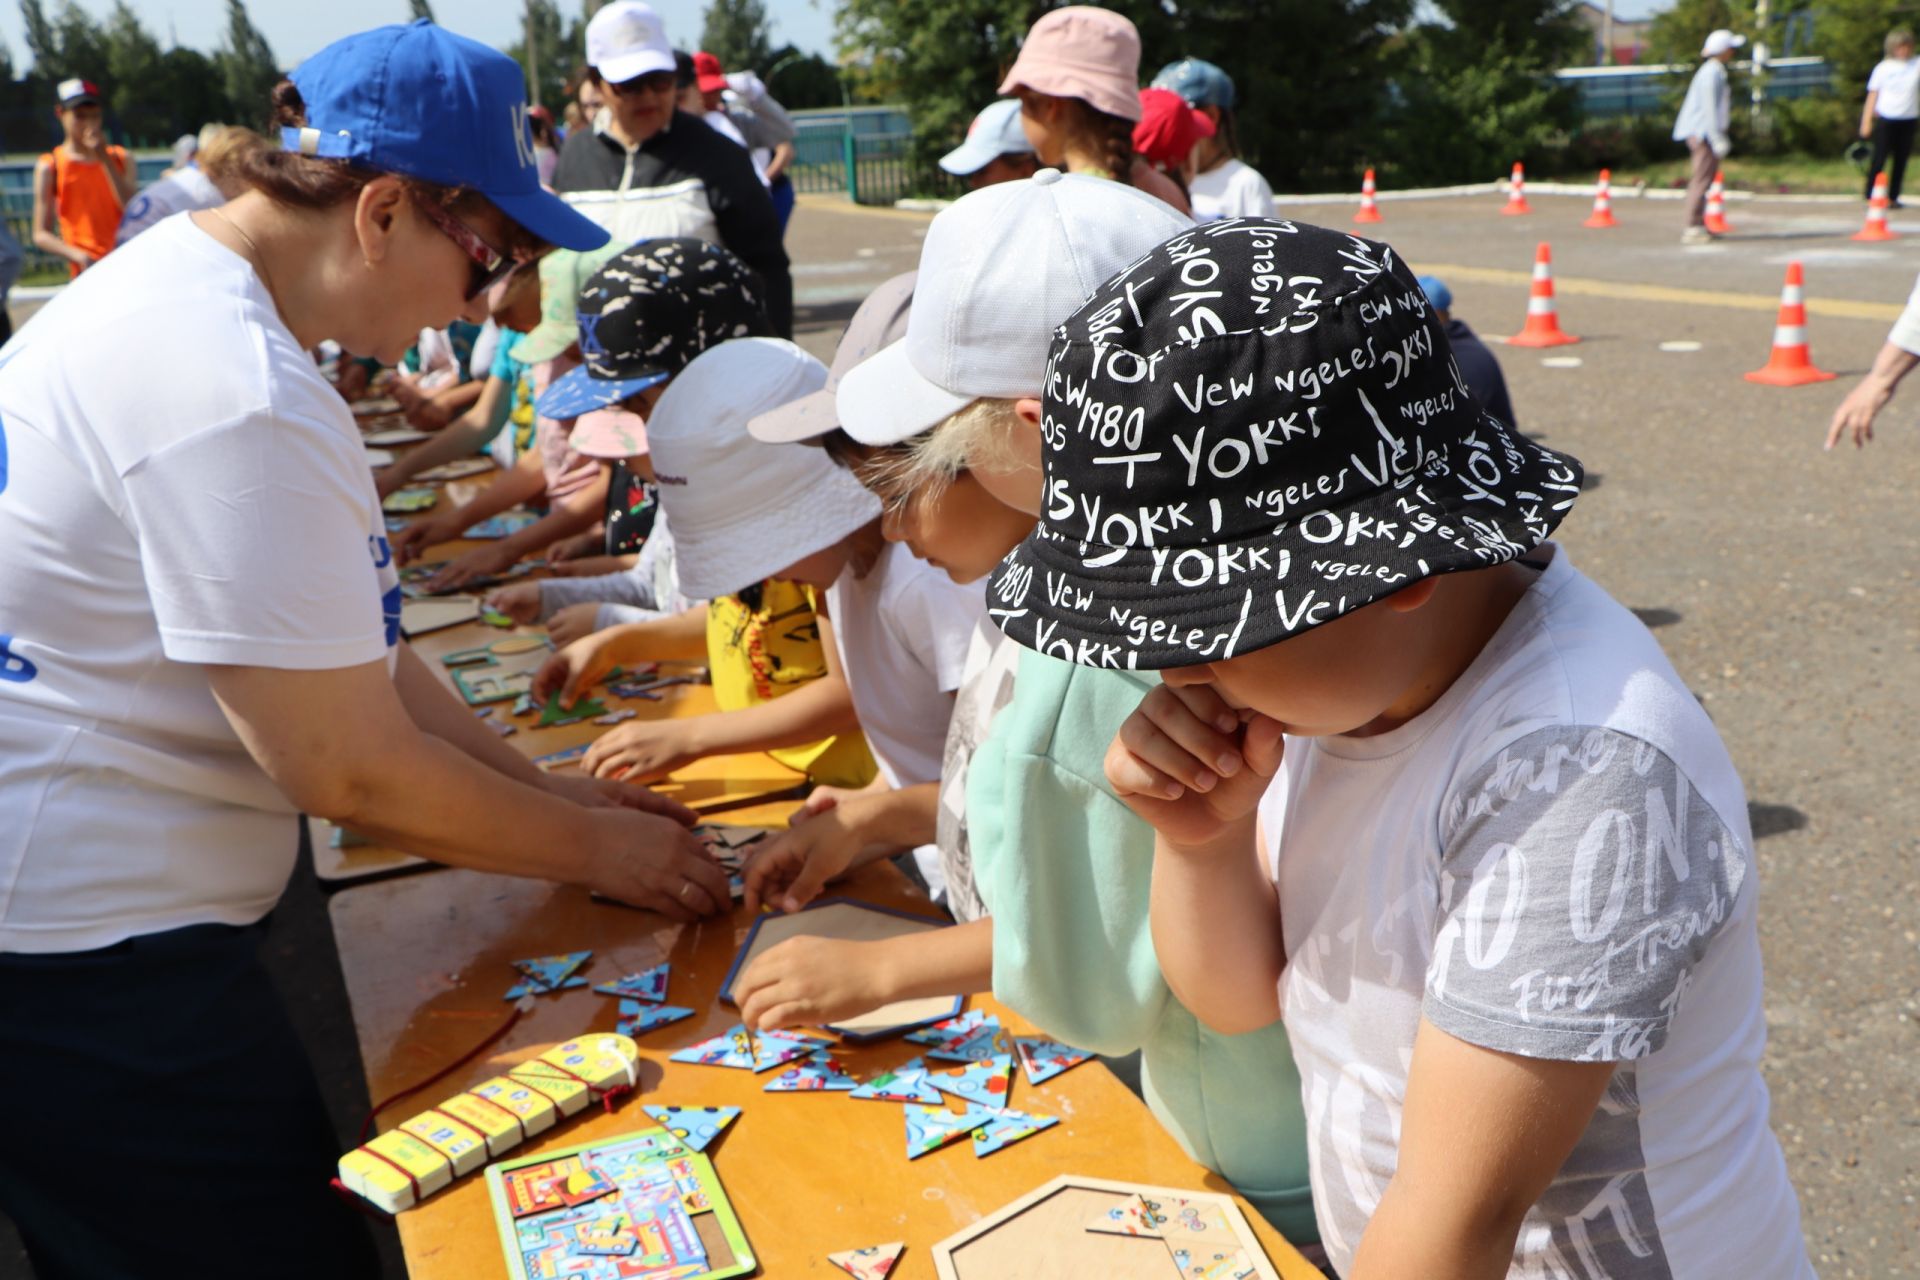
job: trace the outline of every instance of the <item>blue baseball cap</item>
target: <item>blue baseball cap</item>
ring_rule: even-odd
[[[556,247],[586,251],[607,243],[609,233],[540,186],[521,67],[504,54],[421,19],[405,25],[384,26],[338,40],[304,62],[291,77],[304,103],[306,127],[282,129],[286,149],[480,193],[529,233]]]
[[[1449,287],[1437,276],[1429,274],[1418,277],[1417,282],[1433,308],[1439,311],[1450,311],[1453,298]]]
[[[1168,89],[1180,95],[1192,107],[1214,106],[1223,109],[1233,109],[1236,99],[1235,84],[1223,69],[1212,63],[1199,59],[1187,58],[1163,67],[1155,76],[1150,87]]]
[[[1015,98],[1004,98],[995,101],[976,115],[962,144],[938,159],[939,166],[948,173],[963,177],[976,173],[1002,155],[1034,153],[1034,149],[1020,122],[1021,103]]]

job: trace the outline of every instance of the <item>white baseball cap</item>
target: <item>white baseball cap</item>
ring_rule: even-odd
[[[836,399],[838,385],[849,371],[904,337],[909,320],[917,272],[908,272],[892,278],[875,288],[855,311],[837,347],[823,388],[752,419],[748,427],[756,439],[770,443],[790,443],[815,439],[839,427]]]
[[[1738,35],[1727,29],[1716,29],[1709,34],[1702,47],[1701,57],[1713,57],[1732,49],[1744,46],[1747,42],[1745,36]]]
[[[662,509],[675,538],[675,571],[684,597],[703,600],[740,591],[837,542],[882,514],[879,501],[822,450],[761,442],[748,433],[750,419],[823,387],[828,372],[821,362],[791,342],[772,338],[740,338],[714,345],[690,362],[664,391],[647,420],[647,436]]]
[[[600,9],[588,23],[585,35],[586,60],[606,83],[622,83],[653,72],[674,70],[675,62],[672,45],[667,36],[664,21],[650,6],[637,0],[615,0]]]
[[[1029,154],[1035,151],[1020,122],[1021,104],[1015,97],[995,101],[976,115],[962,144],[940,158],[937,163],[945,172],[963,177],[977,172],[1004,154]]]
[[[1112,180],[1043,169],[1035,177],[985,188],[962,197],[932,221],[923,245],[912,311],[904,338],[846,373],[836,394],[840,425],[854,439],[871,446],[893,445],[929,429],[976,399],[1037,396],[1043,391],[1050,334],[1103,282],[1162,242],[1193,225],[1189,219],[1153,196]]]

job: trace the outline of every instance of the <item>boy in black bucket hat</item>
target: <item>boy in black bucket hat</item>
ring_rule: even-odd
[[[1107,756],[1108,782],[1157,831],[1152,908],[1155,949],[1173,992],[1216,1032],[1241,1033],[1284,1017],[1299,1067],[1321,1238],[1341,1275],[1811,1276],[1758,1065],[1764,1039],[1751,841],[1742,786],[1710,722],[1645,629],[1547,541],[1579,491],[1579,463],[1524,440],[1474,405],[1417,281],[1388,246],[1300,224],[1243,218],[1181,233],[1105,285],[1055,333],[1044,404],[1047,512],[993,576],[988,607],[1012,638],[1083,665],[1159,669],[1163,678],[1120,731]]]

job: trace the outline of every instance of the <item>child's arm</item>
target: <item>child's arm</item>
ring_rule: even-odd
[[[420,430],[438,432],[472,408],[484,392],[483,383],[489,380],[468,380],[441,387],[432,392],[406,414],[406,420]]]
[[[665,775],[688,763],[712,755],[751,753],[811,743],[860,728],[849,688],[840,669],[829,620],[823,612],[817,616],[827,673],[793,692],[750,707],[678,720],[631,721],[597,738],[582,762],[582,769],[594,775],[634,781]]]
[[[605,496],[605,480],[596,480],[593,484],[554,503],[547,514],[534,523],[488,545],[473,549],[456,558],[443,568],[429,584],[429,590],[436,593],[457,588],[472,579],[501,572],[518,561],[541,550],[557,538],[570,535],[597,519]],[[534,470],[540,471],[538,459],[522,458],[521,465],[532,462]],[[540,487],[545,488],[545,473],[541,471]]]
[[[898,1000],[977,993],[992,989],[992,921],[983,917],[970,923],[871,942],[853,942],[806,936],[787,939],[755,959],[736,982],[732,991],[746,1026],[762,1031],[832,1023]]]
[[[571,709],[586,690],[617,666],[664,661],[704,661],[707,656],[706,640],[707,606],[703,604],[671,617],[617,627],[595,633],[569,645],[548,659],[536,674],[531,690],[536,701],[544,702],[558,692],[563,708]]]
[[[75,264],[83,269],[93,264],[93,256],[65,243],[57,227],[56,213],[55,170],[51,162],[43,160],[37,163],[34,173],[34,198],[32,218],[32,243],[35,248]]]
[[[401,564],[417,559],[426,548],[457,539],[470,527],[538,495],[544,490],[544,473],[536,456],[523,455],[512,469],[497,475],[487,487],[466,503],[440,511],[427,519],[416,521],[393,538],[392,547]]]
[[[1547,1188],[1587,1128],[1617,1064],[1541,1060],[1485,1049],[1455,1038],[1423,1019],[1416,1035],[1402,1118],[1397,1168],[1357,1249],[1349,1280],[1428,1275],[1495,1280],[1508,1274],[1522,1218]]]
[[[1157,830],[1151,899],[1151,926],[1155,949],[1170,988],[1200,1021],[1222,1034],[1237,1034],[1267,1026],[1280,1016],[1278,981],[1285,959],[1278,900],[1258,857],[1257,805],[1281,761],[1282,735],[1279,723],[1259,714],[1235,712],[1209,685],[1162,684],[1153,689],[1124,724],[1106,756],[1106,774],[1118,797]]]
[[[504,424],[509,406],[509,392],[504,380],[489,378],[472,408],[444,431],[378,472],[375,478],[383,496],[402,486],[415,475],[443,464],[472,456],[492,439]]]
[[[812,808],[812,799],[831,788],[816,789],[807,806],[794,815],[790,829],[764,842],[744,869],[746,911],[753,914],[765,903],[787,913],[801,909],[830,881],[882,857],[931,842],[935,838],[939,783],[925,783],[898,789],[887,787],[839,794],[833,804]]]

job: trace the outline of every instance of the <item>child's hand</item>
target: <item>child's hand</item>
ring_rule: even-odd
[[[764,902],[784,912],[798,911],[815,898],[827,883],[846,873],[867,841],[847,818],[847,808],[829,805],[809,814],[804,809],[793,816],[791,829],[765,840],[743,869],[744,904],[749,913],[757,913]]]
[[[617,778],[632,782],[662,777],[702,756],[686,720],[639,720],[626,722],[604,734],[592,744],[582,762],[583,771],[595,777]]]
[[[536,703],[545,704],[557,691],[563,709],[571,709],[585,691],[623,661],[614,650],[611,632],[598,632],[562,648],[547,660],[536,673],[530,691]]]
[[[419,558],[427,548],[451,540],[460,531],[444,528],[437,517],[429,517],[415,520],[390,537],[390,545],[398,564],[404,566]]]
[[[564,562],[595,555],[603,544],[604,534],[597,528],[554,541],[548,548],[545,557],[552,568]]]
[[[436,432],[445,428],[454,416],[452,410],[445,404],[435,399],[429,398],[422,400],[404,414],[409,424],[421,431]]]
[[[584,638],[596,631],[599,605],[589,602],[568,606],[558,611],[548,620],[548,632],[555,645],[564,646]]]
[[[797,827],[817,816],[835,809],[841,803],[863,794],[863,789],[846,788],[824,785],[815,787],[789,819],[790,827]]]
[[[800,935],[781,942],[754,960],[736,981],[733,991],[744,1024],[752,1030],[769,1031],[790,1027],[827,1025],[865,1013],[889,1001],[880,966],[870,952],[874,944]]]
[[[512,618],[517,624],[526,625],[537,622],[541,603],[540,591],[537,583],[521,582],[497,589],[487,599],[488,606]],[[566,643],[555,639],[556,646]]]
[[[1280,764],[1283,746],[1281,725],[1259,713],[1243,713],[1228,705],[1211,685],[1158,685],[1122,726],[1106,755],[1105,774],[1119,797],[1175,847],[1201,848],[1252,818],[1263,793]]]
[[[487,544],[464,553],[442,567],[426,585],[426,590],[433,595],[454,590],[477,578],[493,576],[510,567],[514,558],[498,544]]]

